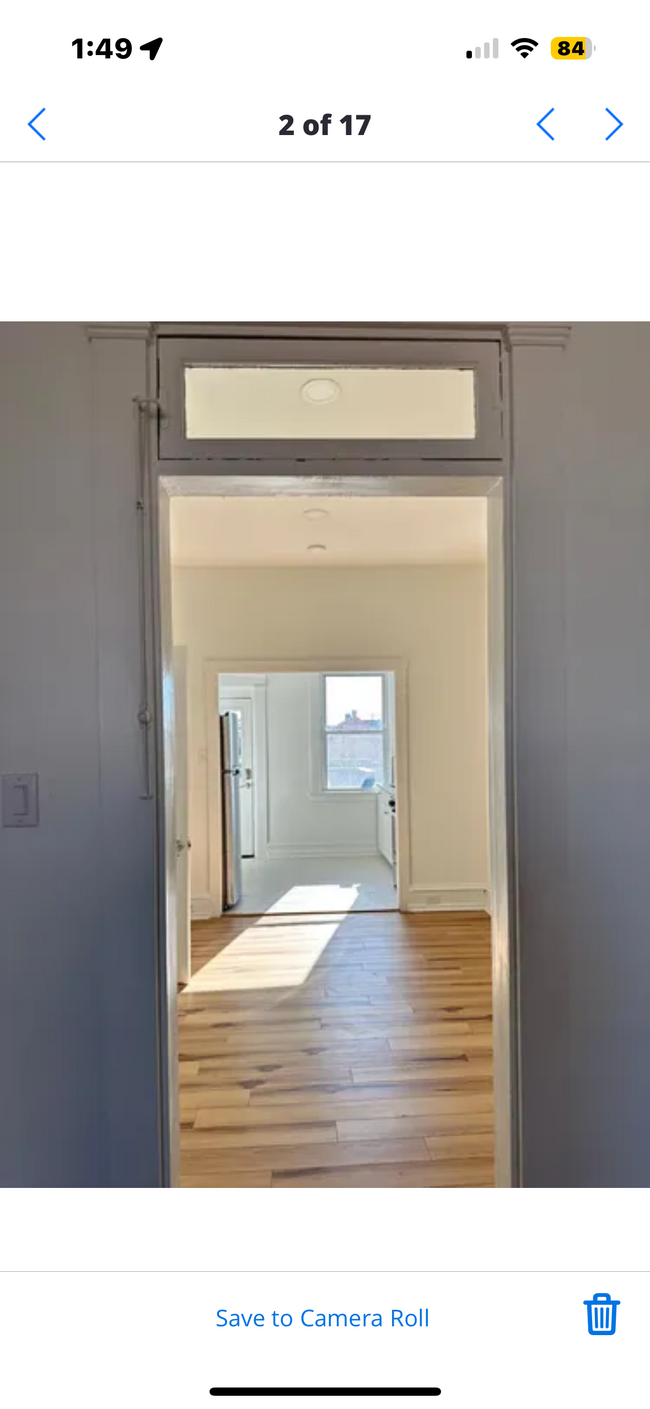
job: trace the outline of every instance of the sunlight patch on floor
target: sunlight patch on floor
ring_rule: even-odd
[[[359,887],[356,883],[351,885],[325,884],[294,885],[267,909],[267,914],[302,914],[332,912],[347,912],[353,909],[359,893]]]
[[[327,945],[338,929],[343,915],[328,917],[328,922],[306,915],[299,920],[291,919],[286,926],[265,922],[265,916],[250,925],[197,972],[185,988],[184,993],[259,990],[298,987],[306,981]]]

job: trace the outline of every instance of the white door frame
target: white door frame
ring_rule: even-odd
[[[191,887],[191,840],[189,834],[188,711],[187,648],[183,645],[175,645],[173,650],[175,707],[174,716],[174,805],[177,882],[176,887],[177,961],[177,980],[179,984],[186,984],[191,976],[191,924],[190,909]]]
[[[494,1005],[495,1183],[502,1188],[520,1184],[519,1055],[516,928],[512,732],[512,697],[511,484],[500,465],[498,473],[479,474],[480,466],[465,463],[457,475],[453,466],[432,476],[394,475],[356,477],[263,475],[189,477],[187,464],[177,475],[167,476],[168,466],[156,465],[161,503],[162,539],[168,542],[169,499],[185,492],[249,495],[390,495],[478,496],[488,500],[488,562],[490,716],[489,731],[491,908],[492,914],[492,964]],[[217,688],[215,674],[268,669],[269,661],[222,660],[212,662],[212,690]],[[173,1116],[177,1094],[172,1082],[168,1128],[172,1145],[169,1168],[178,1169],[179,1127]],[[163,578],[159,593],[163,604],[171,599],[171,562],[168,551],[161,554]],[[160,625],[164,641],[171,642],[171,608],[161,614]],[[300,664],[292,660],[274,663],[287,673],[299,669]],[[215,843],[220,846],[220,819],[218,815],[211,825]],[[215,725],[216,750],[211,767],[218,768],[218,732]],[[380,669],[393,669],[388,658],[375,664]],[[165,810],[162,804],[159,809],[164,838]],[[161,839],[161,851],[169,866],[169,853]],[[169,1053],[174,1052],[175,1032],[170,1038]],[[171,1057],[162,1074],[172,1071]],[[336,669],[335,661],[329,660],[325,668]],[[163,1012],[176,1012],[173,1002]],[[166,944],[163,925],[161,943]]]
[[[323,656],[289,659],[276,657],[254,658],[207,659],[204,663],[204,694],[207,731],[208,862],[208,887],[213,916],[222,915],[222,836],[220,808],[218,804],[219,732],[214,702],[218,697],[219,675],[319,674],[354,671],[375,673],[393,672],[395,680],[395,775],[397,826],[397,901],[399,909],[406,909],[411,882],[410,796],[408,754],[408,689],[406,661],[399,657],[381,656],[345,656]]]
[[[490,893],[493,914],[492,959],[495,1006],[495,1137],[497,1186],[520,1185],[519,1052],[516,886],[514,834],[514,792],[512,643],[512,488],[509,434],[509,382],[506,368],[502,378],[502,420],[504,428],[501,457],[488,460],[454,459],[381,458],[381,445],[373,446],[373,459],[337,460],[333,443],[331,460],[300,464],[300,473],[285,473],[298,467],[293,461],[274,462],[260,441],[255,461],[179,460],[159,459],[158,424],[166,409],[158,407],[158,419],[151,417],[149,441],[150,503],[159,505],[160,522],[152,518],[151,590],[155,630],[157,826],[161,1059],[160,1071],[164,1137],[163,1182],[177,1182],[179,1139],[175,1062],[176,1028],[175,994],[171,992],[169,956],[174,887],[174,868],[169,843],[169,789],[165,775],[171,705],[164,698],[165,667],[171,650],[171,565],[169,553],[169,496],[186,493],[251,495],[338,496],[476,495],[492,499],[488,519],[488,596],[490,604],[491,717],[489,730],[491,855]],[[384,348],[395,336],[424,336],[421,330],[369,327],[364,332],[371,361],[374,340],[383,334]],[[152,386],[158,385],[157,346],[153,337],[150,346]],[[466,328],[451,336],[495,338],[494,330],[472,333]],[[342,339],[359,337],[359,328],[339,328]],[[502,331],[497,333],[506,364],[508,351]],[[441,333],[429,327],[424,335],[434,341]],[[495,688],[495,664],[502,677],[500,690]],[[272,336],[272,329],[261,328],[259,337]],[[310,330],[300,327],[299,336],[308,336]]]

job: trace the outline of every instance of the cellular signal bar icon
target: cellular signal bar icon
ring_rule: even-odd
[[[474,50],[468,49],[466,52],[466,58],[470,59],[473,57],[480,59],[481,57],[498,59],[499,55],[499,40],[495,37],[491,43],[488,41],[481,46],[476,46]]]

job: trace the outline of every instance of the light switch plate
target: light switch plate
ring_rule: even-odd
[[[38,794],[38,773],[2,774],[2,827],[34,827],[39,825]]]

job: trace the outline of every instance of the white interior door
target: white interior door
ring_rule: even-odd
[[[241,848],[243,857],[253,857],[255,853],[255,801],[253,701],[249,698],[237,698],[229,696],[226,707],[237,715],[239,723],[240,761],[240,804]]]
[[[191,976],[191,904],[190,859],[191,843],[188,833],[188,697],[186,651],[183,646],[174,648],[174,795],[175,817],[176,883],[177,960],[177,977],[179,983],[187,983]]]

